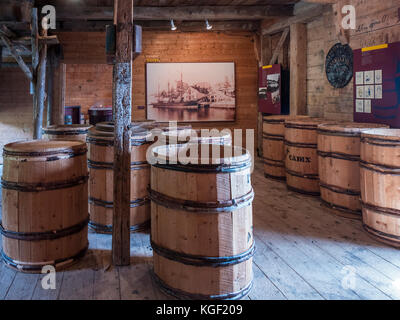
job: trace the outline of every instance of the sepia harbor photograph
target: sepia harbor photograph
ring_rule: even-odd
[[[147,63],[146,67],[147,85],[147,115],[148,119],[159,121],[177,121],[182,122],[205,121],[234,121],[236,104],[235,95],[235,70],[233,61],[226,63]]]

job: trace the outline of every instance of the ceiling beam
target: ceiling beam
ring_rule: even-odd
[[[135,7],[134,16],[134,20],[202,20],[206,19],[213,20],[259,20],[268,17],[288,17],[293,15],[293,5],[267,5],[263,6],[191,6],[169,7]],[[69,7],[57,7],[57,21],[84,20],[113,20],[113,7],[89,7],[80,9]]]
[[[57,27],[56,32],[104,32],[106,29],[106,25],[111,23],[108,21],[66,21],[57,23]],[[210,22],[213,28],[209,32],[234,31],[245,31],[254,32],[260,29],[260,22],[256,20],[237,20],[233,21],[227,20],[229,21],[214,21]],[[150,20],[140,21],[136,20],[135,23],[141,26],[144,31],[169,31],[171,27],[170,22],[165,20],[158,20],[148,21]],[[176,20],[175,23],[179,31],[187,32],[206,31],[204,20],[200,21],[180,21]]]
[[[306,23],[316,18],[321,16],[327,9],[331,9],[331,5],[310,4],[307,9],[302,8],[301,13],[287,19],[283,19],[272,25],[261,29],[262,35],[269,35],[281,32],[285,29],[289,27],[293,24],[300,23]]]

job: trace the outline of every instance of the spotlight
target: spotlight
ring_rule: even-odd
[[[207,30],[211,30],[212,29],[212,25],[210,25],[207,19],[205,20],[206,24],[206,28]]]
[[[171,19],[170,22],[171,26],[171,30],[173,31],[177,30],[177,28],[174,23],[173,19]]]

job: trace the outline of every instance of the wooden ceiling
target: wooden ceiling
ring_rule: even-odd
[[[199,31],[204,30],[204,20],[208,19],[213,26],[213,31],[225,31],[229,30],[254,31],[258,30],[262,20],[273,21],[290,18],[293,14],[295,5],[301,0],[134,0],[135,7],[134,12],[135,23],[142,25],[143,29],[160,30],[170,30],[170,19],[174,20],[180,31]],[[27,30],[25,23],[29,23],[29,19],[22,20],[25,24],[20,24],[21,8],[27,4],[38,8],[40,13],[42,5],[53,4],[56,9],[57,31],[105,31],[105,25],[112,23],[114,0],[0,0],[8,5],[0,7],[0,24],[8,22],[9,26],[16,30]]]
[[[150,6],[154,7],[177,6],[242,6],[265,5],[282,5],[295,4],[301,0],[134,0],[134,6]],[[115,0],[55,0],[51,1],[45,0],[36,0],[34,5],[43,5],[47,4],[60,5],[83,6],[112,6]]]

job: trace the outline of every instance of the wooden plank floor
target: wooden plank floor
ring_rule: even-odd
[[[264,178],[261,164],[258,160],[252,179],[256,195],[254,202],[254,232],[257,249],[254,259],[254,288],[246,299],[400,299],[400,250],[383,245],[370,238],[363,230],[360,222],[334,216],[323,206],[317,198],[300,195],[287,190],[284,183],[272,181]],[[56,290],[44,290],[41,285],[42,275],[22,274],[8,268],[4,265],[0,264],[0,299],[171,299],[160,291],[151,279],[152,255],[148,233],[136,233],[131,236],[131,266],[114,268],[110,264],[111,236],[89,233],[90,248],[88,254],[78,263],[65,271],[57,272]]]

